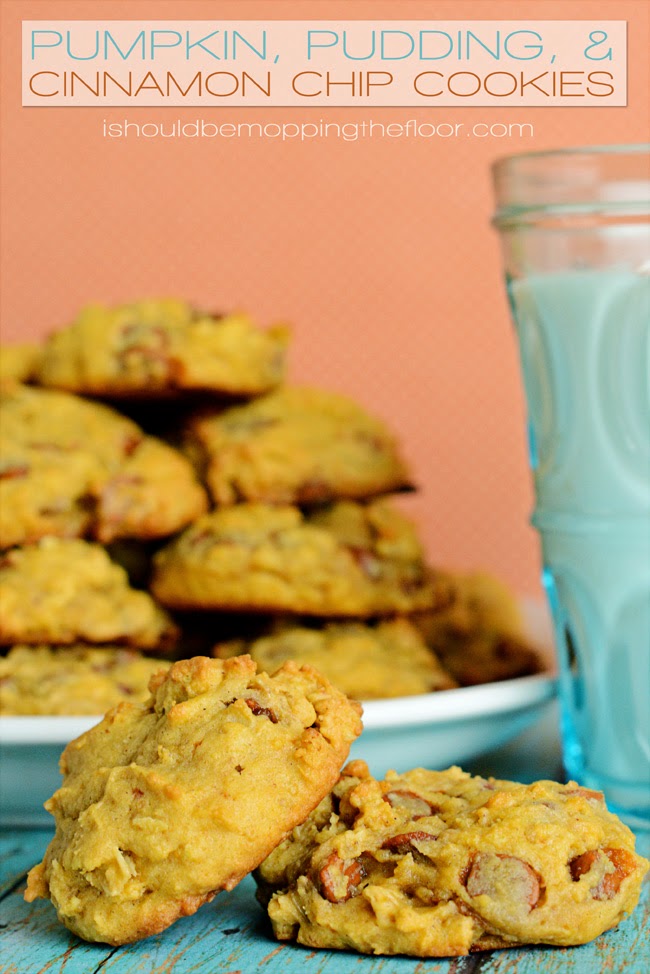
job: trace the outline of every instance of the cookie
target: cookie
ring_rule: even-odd
[[[155,556],[151,590],[162,603],[176,609],[209,609],[284,612],[323,616],[352,616],[365,617],[404,613],[432,605],[436,597],[425,569],[422,551],[411,523],[384,501],[375,501],[365,506],[348,500],[305,515],[297,507],[244,504],[219,509],[202,517]]]
[[[100,546],[77,539],[61,539],[49,537],[32,546],[7,552],[0,558],[0,645],[32,644],[119,643],[150,650],[161,649],[173,644],[177,636],[176,627],[166,612],[156,604],[148,593],[130,588],[126,571],[112,561]]]
[[[188,460],[167,444],[145,435],[139,427],[113,409],[67,393],[15,385],[0,392],[0,547],[29,544],[49,534],[63,537],[90,536],[105,543],[118,537],[160,538],[179,530],[207,509],[207,498]]]
[[[432,652],[428,650],[417,629],[407,619],[401,618],[370,625],[357,622],[329,623],[320,628],[289,625],[249,643],[242,641],[219,644],[214,652],[220,659],[247,652],[262,671],[272,673],[288,659],[314,666],[331,682],[350,697],[363,700],[411,695],[453,688],[458,685],[443,669]]]
[[[259,897],[267,906],[276,937],[314,947],[349,949],[371,954],[404,954],[421,957],[459,956],[475,951],[532,944],[571,945],[585,943],[618,923],[637,903],[642,879],[650,864],[634,852],[634,835],[604,805],[601,793],[546,780],[529,785],[472,777],[455,767],[441,772],[418,769],[399,776],[391,771],[382,782],[371,778],[364,763],[356,760],[347,767],[332,794],[258,868]]]
[[[0,658],[0,713],[7,715],[99,715],[122,701],[142,701],[148,698],[148,681],[154,673],[169,666],[167,662],[146,657],[136,651],[114,647],[99,648],[79,645],[68,648],[41,646],[14,646],[5,658]]]
[[[213,315],[196,310],[184,301],[169,299],[150,299],[110,308],[95,303],[84,308],[73,323],[54,333],[45,344],[37,378],[42,385],[86,394],[113,397],[128,396],[149,398],[168,395],[184,390],[205,390],[232,395],[253,395],[265,392],[279,384],[283,378],[285,353],[288,338],[286,329],[278,327],[265,331],[259,329],[243,314]]]
[[[146,704],[123,704],[109,712],[101,723],[67,746],[62,757],[63,787],[45,804],[56,820],[56,833],[42,863],[31,869],[25,898],[50,897],[62,922],[81,938],[118,945],[153,935],[212,899],[222,889],[233,889],[321,800],[335,782],[350,745],[361,729],[359,708],[310,668],[287,664],[272,678],[259,673],[248,656],[225,661],[197,657],[179,662],[151,679],[152,698]]]
[[[537,651],[526,636],[522,615],[515,596],[505,584],[490,574],[478,572],[468,574],[436,572],[436,585],[438,603],[434,610],[413,617],[428,646],[439,658],[442,664],[462,686],[468,686],[521,677],[539,672],[544,668]]]
[[[0,346],[0,381],[7,382],[11,381],[22,383],[30,381],[34,376],[37,370],[42,350],[39,345],[30,343],[20,343],[18,344],[4,345]]]
[[[410,487],[410,476],[393,437],[381,421],[344,396],[311,388],[289,388],[285,387],[245,404],[220,411],[204,411],[189,421],[186,435],[187,449],[201,470],[216,504],[225,505],[244,501],[297,504],[303,506],[340,499],[362,499]]]

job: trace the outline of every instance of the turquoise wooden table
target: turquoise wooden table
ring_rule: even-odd
[[[576,948],[534,948],[490,952],[449,960],[423,960],[387,957],[363,957],[347,952],[313,951],[293,945],[280,945],[273,940],[265,916],[255,901],[253,880],[245,879],[232,893],[223,893],[193,916],[179,921],[162,934],[133,945],[117,948],[87,944],[72,936],[59,924],[49,901],[23,902],[26,871],[39,860],[52,834],[45,829],[4,832],[0,841],[0,935],[0,974],[196,974],[424,974],[648,974],[650,970],[648,935],[650,915],[650,887],[646,881],[642,900],[635,912],[620,925],[591,944]],[[527,732],[516,741],[468,765],[469,771],[526,781],[559,775],[560,759],[554,712]]]

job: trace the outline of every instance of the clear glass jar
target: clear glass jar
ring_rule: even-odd
[[[509,157],[494,165],[497,210],[494,220],[502,242],[507,288],[518,340],[528,413],[530,463],[535,487],[535,507],[532,518],[542,543],[543,577],[554,621],[559,668],[564,762],[569,775],[588,787],[604,791],[609,805],[635,827],[650,829],[650,145],[573,149]]]

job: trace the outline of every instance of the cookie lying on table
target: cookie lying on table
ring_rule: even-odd
[[[391,771],[383,782],[372,779],[364,762],[356,761],[347,766],[335,788],[304,823],[273,852],[257,871],[258,897],[266,904],[276,937],[314,947],[352,949],[371,954],[403,954],[425,957],[464,955],[471,951],[535,944],[573,945],[587,942],[618,923],[635,906],[648,862],[634,853],[634,834],[606,809],[600,793],[544,780],[529,786],[471,776],[454,767],[440,773],[418,769],[399,776]]]
[[[335,784],[351,743],[361,731],[360,709],[312,669],[288,663],[272,677],[257,672],[248,656],[226,661],[198,657],[179,662],[151,679],[152,698],[145,704],[122,704],[108,713],[102,722],[68,745],[62,757],[63,785],[45,805],[56,819],[56,833],[42,862],[29,872],[26,900],[50,897],[63,924],[84,939],[118,945],[155,934],[212,899],[221,889],[230,889],[263,860],[294,826],[300,824]]]

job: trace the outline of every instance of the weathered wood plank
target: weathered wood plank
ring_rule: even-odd
[[[19,877],[41,859],[44,851],[52,836],[51,831],[45,830],[28,831],[4,832],[0,834],[0,899],[14,886]]]
[[[159,936],[118,949],[81,943],[59,924],[50,905],[42,900],[28,906],[22,899],[22,887],[7,896],[3,904],[3,954],[5,966],[0,966],[0,974],[114,974],[249,974],[260,971],[264,974],[644,974],[650,967],[646,932],[650,913],[650,888],[645,887],[642,906],[617,929],[606,934],[592,944],[577,948],[533,948],[489,953],[448,960],[415,960],[406,958],[360,957],[351,953],[309,950],[291,945],[279,945],[273,941],[264,916],[254,900],[254,882],[249,878],[230,894],[222,894],[192,917],[180,921]]]
[[[0,974],[47,974],[65,971],[65,974],[91,974],[110,954],[113,949],[105,945],[89,945],[73,937],[59,922],[49,902],[39,900],[32,904],[25,903],[22,896],[25,886],[23,881],[19,888],[6,897],[1,904],[2,918],[2,963],[0,967]]]

